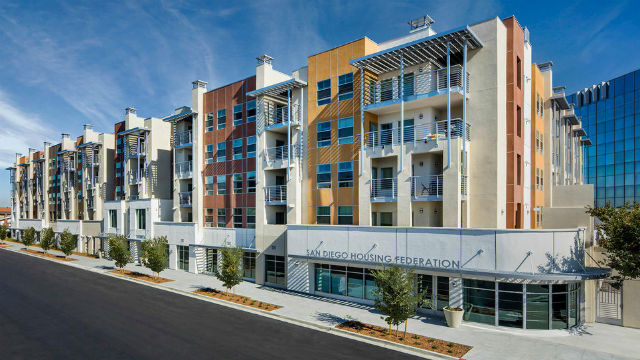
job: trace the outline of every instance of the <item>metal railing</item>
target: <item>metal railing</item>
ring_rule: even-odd
[[[174,138],[174,147],[176,147],[191,143],[192,143],[192,133],[191,129],[186,131],[178,132],[175,133]]]
[[[443,174],[438,175],[413,176],[411,186],[411,193],[412,197],[431,196],[443,196]]]
[[[441,121],[431,122],[404,127],[404,143],[410,143],[427,142],[439,139],[446,139],[448,125],[447,120],[439,120]],[[400,145],[400,128],[389,129],[373,131],[365,133],[365,141],[364,139],[365,148],[378,147],[389,145]],[[456,138],[462,136],[463,132],[463,123],[462,119],[451,119],[451,137]],[[467,122],[466,131],[464,131],[467,140],[470,140],[470,129],[471,125]]]
[[[370,192],[372,200],[379,199],[390,199],[395,200],[397,197],[397,178],[383,178],[381,179],[372,179]]]
[[[144,175],[140,175],[140,176],[135,172],[130,172],[129,175],[129,183],[132,184],[140,184],[142,181],[142,177],[143,179]]]
[[[266,127],[275,125],[280,124],[287,123],[288,119],[288,107],[284,107],[276,108],[269,109],[265,111],[265,125]],[[292,110],[291,117],[291,123],[300,123],[300,114],[299,107],[296,103],[291,105]]]
[[[461,178],[461,195],[465,195],[465,197],[468,193],[468,176],[466,175],[462,175]]]
[[[180,178],[188,178],[192,177],[192,161],[188,161],[184,162],[176,163],[175,168],[175,172],[177,177]]]
[[[265,189],[265,202],[286,202],[287,196],[287,189],[286,185],[276,185],[274,186],[267,186],[263,189]]]
[[[284,146],[280,146],[268,148],[265,149],[265,156],[267,162],[273,162],[281,160],[285,160],[289,158],[288,157],[289,149],[287,145],[282,145]],[[300,155],[299,147],[296,143],[291,145],[292,150],[291,157],[299,157]]]
[[[93,209],[94,205],[94,203],[93,199],[87,199],[87,209]]]
[[[100,155],[98,154],[94,154],[92,155],[88,155],[85,160],[87,165],[85,166],[99,166],[100,162]]]
[[[404,81],[404,97],[425,94],[433,92],[439,92],[447,89],[447,69],[443,68],[405,76]],[[400,97],[400,77],[396,77],[371,83],[365,87],[364,102],[365,106],[392,100],[398,100]],[[450,88],[456,88],[462,87],[462,65],[451,66],[450,81]],[[469,89],[469,75],[467,72],[467,92]]]
[[[179,201],[181,206],[191,206],[192,204],[192,192],[188,191],[190,192],[180,192],[179,195]]]

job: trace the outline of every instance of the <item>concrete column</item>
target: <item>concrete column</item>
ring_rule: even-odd
[[[449,306],[454,307],[463,307],[463,293],[462,278],[458,277],[449,277]]]
[[[404,226],[408,227],[412,226],[411,222],[412,218],[411,183],[411,169],[412,157],[410,153],[402,155],[399,159],[402,163],[398,165],[398,169],[403,169],[398,172],[397,181],[398,190],[397,205],[397,226]],[[400,151],[404,151],[408,148],[406,147]]]
[[[173,244],[169,244],[169,268],[172,269],[177,269],[178,260],[177,253],[177,245]]]
[[[358,198],[359,202],[359,226],[371,226],[371,202],[370,198],[371,176],[371,158],[366,155],[366,151],[363,151],[363,155],[360,159],[363,170],[358,178],[359,184]]]
[[[444,159],[443,164],[449,163],[451,166],[443,168],[443,227],[460,227],[462,210],[461,205],[461,160],[460,151],[462,138],[451,139],[451,160]],[[443,152],[443,157],[447,157],[447,152]]]
[[[194,246],[189,246],[189,272],[197,274],[198,272],[197,266],[196,247]]]

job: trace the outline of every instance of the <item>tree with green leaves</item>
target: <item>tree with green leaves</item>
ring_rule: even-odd
[[[35,229],[32,227],[27,228],[29,229],[24,230],[24,232],[21,239],[23,244],[25,245],[25,248],[27,248],[35,243],[36,233]]]
[[[41,234],[40,245],[42,249],[45,253],[50,249],[54,242],[54,235],[55,237],[53,230],[49,227],[42,229]]]
[[[418,292],[417,283],[417,278],[411,269],[406,269],[395,265],[387,266],[380,270],[373,270],[372,275],[374,279],[376,287],[373,291],[375,305],[378,310],[387,317],[382,317],[389,326],[389,333],[391,333],[391,327],[396,325],[396,338],[398,334],[398,327],[403,321],[405,325],[404,334],[406,338],[407,324],[407,320],[416,313],[420,303],[427,301],[423,292]]]
[[[109,256],[113,261],[114,259],[115,265],[121,270],[119,271],[124,272],[124,268],[127,264],[131,262],[131,255],[128,249],[128,241],[126,237],[122,235],[112,235],[108,237],[109,251]]]
[[[8,229],[7,225],[3,224],[1,225],[0,226],[0,240],[4,241],[6,239],[7,235]]]
[[[71,255],[73,250],[77,247],[77,235],[72,234],[66,229],[60,234],[60,250],[65,254],[65,258]]]
[[[142,264],[151,270],[155,278],[159,277],[159,273],[164,270],[168,260],[168,256],[166,250],[168,242],[166,237],[162,236],[147,240],[142,242]]]
[[[620,288],[625,280],[640,279],[640,203],[635,202],[632,204],[628,202],[620,207],[612,207],[608,202],[604,207],[596,208],[588,207],[586,212],[590,215],[596,217],[603,222],[594,225],[600,234],[598,241],[598,245],[602,247],[606,253],[606,258],[600,263],[609,267],[615,271],[613,278],[615,281],[612,285],[616,288]]]
[[[215,276],[222,282],[226,289],[226,293],[228,296],[229,289],[233,289],[234,287],[242,282],[242,277],[243,273],[242,268],[242,248],[238,246],[236,247],[226,247],[219,249],[219,253],[221,256],[221,264],[215,271]]]

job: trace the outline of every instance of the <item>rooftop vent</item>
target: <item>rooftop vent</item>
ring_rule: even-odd
[[[84,130],[93,130],[94,126],[91,124],[84,124],[83,126]]]
[[[409,21],[408,23],[410,26],[410,32],[420,31],[421,30],[429,28],[435,22],[429,15],[425,15],[425,16]]]
[[[257,56],[258,65],[262,65],[265,64],[271,65],[272,64],[273,58],[270,56],[266,54],[263,55],[258,57]]]
[[[68,139],[70,138],[70,134],[66,133],[62,133],[62,138],[64,139]]]
[[[132,107],[129,107],[125,109],[125,113],[128,114],[136,114],[136,109]]]
[[[193,89],[201,88],[205,88],[206,89],[207,82],[201,80],[197,80],[192,82],[193,86]]]
[[[552,68],[553,64],[551,61],[550,61],[538,65],[539,70],[542,71],[548,70]]]

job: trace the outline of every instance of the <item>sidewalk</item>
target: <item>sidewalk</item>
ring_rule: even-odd
[[[543,331],[526,331],[510,330],[476,324],[463,324],[461,328],[456,329],[448,328],[441,317],[418,316],[409,320],[408,331],[413,333],[472,346],[474,348],[463,357],[468,360],[525,359],[640,359],[640,330],[602,324],[587,324],[579,331],[570,332],[565,330]],[[386,323],[381,319],[381,315],[371,306],[345,301],[325,298],[257,285],[249,282],[243,282],[235,288],[237,294],[247,296],[260,301],[282,306],[283,308],[270,312],[285,317],[323,326],[334,326],[346,320],[354,320],[386,327]],[[214,276],[167,269],[160,275],[173,281],[154,286],[182,291],[191,292],[202,287],[208,287],[224,290],[221,284]],[[104,273],[114,268],[113,261],[72,255],[77,261],[61,263]],[[148,274],[152,273],[145,267],[129,264],[126,269]],[[19,251],[24,245],[7,242],[10,246],[6,250]]]

